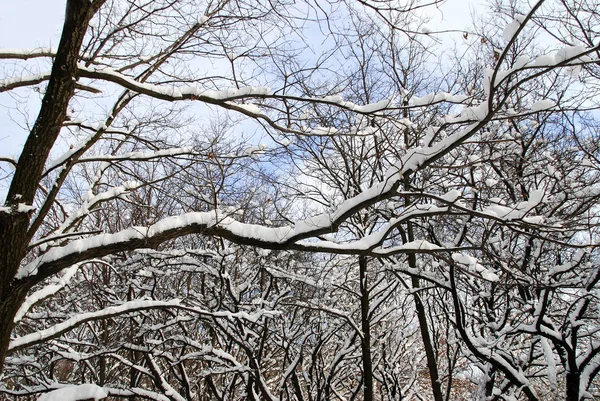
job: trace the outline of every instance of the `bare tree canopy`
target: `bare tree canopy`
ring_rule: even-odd
[[[600,397],[600,255],[600,11],[595,1],[541,0],[533,3],[497,0],[484,6],[459,32],[436,26],[444,1],[323,0],[67,0],[61,36],[57,48],[0,49],[0,107],[17,109],[25,139],[18,158],[0,154],[0,190],[6,200],[0,210],[0,399],[81,400],[85,399],[210,400],[582,400]]]

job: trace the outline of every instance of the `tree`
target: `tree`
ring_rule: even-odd
[[[401,7],[394,2],[182,1],[68,0],[62,34],[58,49],[0,50],[0,57],[12,70],[40,70],[0,81],[0,92],[39,91],[40,108],[18,160],[1,159],[15,169],[6,176],[6,202],[0,213],[0,365],[6,394],[26,396],[47,390],[60,381],[95,381],[114,396],[156,399],[399,399],[421,395],[410,386],[415,383],[435,400],[449,399],[473,387],[456,383],[474,381],[481,399],[561,397],[576,401],[594,395],[599,363],[597,336],[597,212],[599,168],[597,139],[598,15],[592,4],[540,1],[532,5],[495,3],[494,22],[487,22],[484,31],[461,33],[467,46],[454,61],[436,60],[432,51],[441,34],[424,27],[421,9],[432,4],[413,2]],[[215,115],[199,129],[197,115]],[[324,34],[316,46],[314,36],[319,29]]]

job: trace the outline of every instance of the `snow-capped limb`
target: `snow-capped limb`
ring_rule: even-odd
[[[12,339],[9,346],[9,350],[14,351],[36,344],[43,342],[49,339],[57,337],[79,325],[92,320],[103,318],[107,318],[125,313],[154,308],[170,308],[182,306],[179,300],[166,301],[160,301],[147,300],[143,301],[130,301],[118,306],[110,307],[93,312],[83,313],[75,316],[63,322],[43,330]]]
[[[450,283],[446,278],[429,271],[424,270],[417,267],[413,268],[409,266],[409,264],[404,261],[398,260],[393,256],[384,259],[384,265],[386,269],[396,275],[399,273],[403,273],[409,276],[418,278],[426,281],[440,288],[450,290]]]
[[[224,106],[238,107],[236,103],[227,104],[227,102],[247,98],[263,98],[269,95],[270,89],[266,87],[253,87],[249,86],[240,88],[232,88],[215,91],[196,87],[184,87],[169,85],[163,85],[141,82],[135,79],[110,68],[104,68],[100,69],[87,67],[85,64],[78,64],[78,75],[86,78],[103,80],[117,84],[126,89],[149,96],[167,101],[186,100],[198,100],[206,103]],[[239,107],[240,110],[246,110],[242,107]]]
[[[138,161],[148,161],[165,158],[180,158],[184,156],[197,156],[201,154],[190,147],[180,147],[176,148],[172,148],[164,149],[152,152],[133,152],[115,155],[102,155],[83,157],[79,158],[76,162],[77,164],[89,162],[101,162],[108,161],[112,162],[129,160]]]
[[[263,113],[257,104],[238,103],[234,101],[248,98],[263,99],[273,98],[308,103],[315,103],[334,106],[360,114],[368,115],[376,113],[392,108],[392,102],[389,98],[375,103],[364,105],[358,105],[335,96],[320,98],[272,94],[268,87],[251,87],[233,88],[215,91],[196,87],[190,87],[140,82],[131,77],[109,68],[91,68],[79,63],[78,76],[93,79],[99,79],[114,83],[134,92],[167,101],[193,100],[216,105],[264,121],[272,127],[282,132],[300,135],[315,135],[324,136],[342,134],[337,133],[308,130],[298,130],[279,124]],[[444,92],[431,95],[431,101],[410,105],[409,108],[436,104],[441,102],[460,103],[464,102],[468,97],[461,95],[451,95]]]
[[[130,387],[126,389],[117,388],[109,387],[103,387],[103,390],[110,396],[122,398],[129,398],[138,397],[154,401],[173,401],[163,394],[153,391],[145,389],[138,387]]]
[[[328,215],[322,215],[296,222],[293,226],[269,227],[252,224],[241,223],[217,210],[209,212],[193,212],[178,216],[166,218],[148,227],[133,227],[114,234],[102,234],[83,239],[75,240],[64,246],[51,248],[48,252],[20,268],[16,276],[17,279],[25,279],[31,276],[46,277],[59,271],[72,264],[122,251],[143,248],[152,248],[163,242],[180,236],[194,233],[219,236],[240,243],[270,249],[292,249],[321,252],[326,251],[337,253],[355,254],[373,248],[378,244],[371,244],[371,237],[364,244],[360,243],[358,248],[341,246],[333,243],[323,246],[302,240],[334,231],[347,217],[363,207],[365,203],[381,201],[374,191],[371,197],[361,195],[343,203],[337,212],[332,215],[338,217],[334,220]],[[407,247],[404,252],[431,252],[436,250],[429,246],[421,247]],[[380,234],[376,234],[373,238],[384,239]],[[424,214],[431,214],[428,210]]]
[[[147,353],[146,359],[150,368],[154,374],[154,378],[158,381],[160,386],[165,394],[171,399],[175,401],[188,401],[183,397],[165,380],[165,376],[158,365],[155,361],[153,356]]]
[[[72,146],[70,149],[54,160],[51,161],[44,172],[44,176],[48,175],[52,171],[58,168],[86,150],[97,140],[98,136],[97,130],[105,128],[106,127],[98,127],[94,132],[88,135],[85,139],[75,146]]]
[[[485,342],[482,342],[480,337],[475,337],[468,332],[465,323],[465,316],[464,312],[465,308],[462,303],[456,284],[456,275],[454,263],[450,263],[450,268],[449,272],[450,278],[450,291],[456,316],[455,322],[457,329],[466,345],[469,351],[479,359],[489,362],[497,369],[503,372],[505,376],[509,379],[511,383],[520,385],[522,390],[527,396],[529,400],[539,400],[537,393],[523,373],[520,367],[514,365],[510,359],[504,357],[496,348]]]
[[[486,123],[490,116],[483,119],[446,138],[430,147],[414,149],[406,154],[394,169],[388,172],[385,180],[374,185],[353,198],[348,199],[341,203],[333,213],[315,216],[306,220],[296,222],[294,226],[270,227],[241,223],[218,212],[190,213],[165,219],[149,227],[134,227],[115,234],[106,234],[75,241],[63,247],[51,249],[48,253],[20,268],[16,278],[23,278],[41,272],[41,277],[46,277],[71,264],[129,249],[153,247],[167,240],[191,233],[200,233],[220,236],[239,243],[273,249],[297,249],[318,251],[323,249],[307,244],[298,244],[300,240],[332,232],[351,215],[366,207],[395,196],[402,177],[428,165],[442,157],[467,139]],[[337,253],[357,253],[353,250],[337,249]]]
[[[50,72],[43,73],[32,75],[13,78],[7,78],[0,81],[0,93],[21,87],[28,86],[36,85],[41,83],[49,79],[51,74]]]
[[[545,360],[547,365],[547,374],[549,383],[552,390],[554,394],[557,394],[558,387],[557,378],[557,368],[555,359],[551,344],[545,337],[541,337],[540,342]]]
[[[65,386],[41,395],[38,399],[38,401],[87,401],[91,399],[95,400],[95,401],[106,398],[108,396],[102,388],[94,384],[87,383],[76,386]]]
[[[69,175],[78,158],[80,157],[95,144],[100,137],[106,132],[115,120],[120,111],[124,109],[134,97],[126,89],[119,97],[105,121],[101,124],[97,125],[92,129],[93,133],[86,137],[84,141],[80,142],[78,146],[70,150],[60,158],[60,163],[54,165],[59,171],[58,175],[54,180],[52,187],[47,192],[44,200],[36,215],[34,217],[28,233],[28,240],[31,241],[37,231],[42,224],[45,217],[52,207],[63,184]],[[108,163],[103,163],[98,172],[90,188],[98,184],[103,172],[107,167]],[[45,174],[49,173],[48,169]]]
[[[218,311],[214,312],[182,304],[180,300],[175,299],[169,301],[141,300],[129,301],[117,306],[113,306],[92,312],[81,313],[46,329],[12,339],[9,346],[10,351],[14,351],[40,343],[59,336],[82,324],[93,320],[104,319],[123,314],[148,309],[181,309],[195,314],[217,318],[228,319],[241,319],[252,322],[256,322],[263,317],[277,316],[277,312],[261,310],[251,313],[241,311],[239,312]]]
[[[116,186],[104,192],[94,195],[90,189],[86,197],[83,201],[80,207],[72,212],[57,229],[53,232],[53,236],[60,235],[66,232],[77,222],[83,218],[94,208],[106,201],[126,196],[130,192],[142,186],[142,184],[134,181],[122,183],[122,185]]]
[[[13,169],[17,166],[17,160],[11,157],[5,156],[0,156],[0,162],[8,163]]]
[[[241,363],[231,354],[221,349],[216,348],[211,345],[204,345],[187,337],[183,336],[176,336],[172,340],[182,342],[198,350],[198,351],[190,354],[186,354],[183,360],[192,359],[196,358],[199,354],[211,354],[216,356],[221,359],[226,361],[239,368],[247,369],[242,363]]]
[[[340,317],[346,321],[360,338],[363,338],[363,334],[362,330],[359,325],[349,313],[345,311],[338,309],[321,305],[313,305],[307,302],[301,303],[295,303],[291,305],[293,305],[308,309],[316,310],[325,312],[334,316]]]
[[[414,218],[430,217],[440,215],[447,212],[449,208],[443,207],[439,207],[429,204],[416,204],[403,211],[398,218],[393,218],[377,231],[367,235],[358,240],[341,243],[326,240],[317,242],[302,241],[298,241],[297,244],[302,246],[311,247],[328,251],[341,250],[369,251],[381,245],[391,232],[400,225]],[[442,249],[425,241],[409,245],[406,245],[405,249],[429,251],[433,251]],[[378,250],[384,252],[387,250]]]
[[[488,83],[484,82],[484,86],[489,83],[490,88],[488,95],[488,104],[491,109],[494,92],[495,84],[498,74],[501,73],[500,67],[501,67],[508,55],[514,43],[519,35],[523,30],[528,21],[533,17],[537,10],[541,7],[545,0],[538,0],[531,9],[525,16],[519,14],[518,20],[512,21],[519,25],[517,26],[513,26],[505,31],[507,37],[508,33],[512,34],[506,46],[499,56],[494,69],[489,77],[489,81]]]
[[[18,323],[21,319],[33,305],[47,297],[54,294],[59,291],[67,285],[80,266],[80,264],[75,264],[68,268],[60,278],[56,284],[50,284],[39,290],[27,297],[14,317],[14,323]]]
[[[56,49],[39,47],[40,48],[30,48],[14,49],[8,48],[0,49],[0,59],[21,59],[26,60],[31,58],[44,57],[55,57],[57,51]]]
[[[583,395],[587,393],[592,383],[592,379],[600,372],[600,346],[597,342],[593,344],[594,353],[590,353],[589,358],[586,358],[586,363],[580,365],[581,370],[579,392]]]

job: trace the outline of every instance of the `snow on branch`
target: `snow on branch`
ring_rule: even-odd
[[[8,348],[11,351],[16,351],[20,349],[44,342],[48,340],[59,336],[86,322],[99,319],[104,319],[123,314],[147,309],[172,308],[182,309],[192,313],[220,318],[231,319],[243,319],[252,322],[258,321],[261,317],[275,315],[278,313],[273,311],[258,310],[254,313],[221,311],[213,312],[183,305],[179,299],[175,299],[169,301],[141,300],[129,301],[117,306],[108,307],[104,309],[80,314],[72,317],[60,323],[42,330],[12,339]]]
[[[92,399],[96,401],[108,397],[107,393],[100,387],[94,384],[86,383],[76,386],[66,386],[41,395],[38,399],[38,401],[80,401]]]
[[[21,87],[35,85],[45,81],[50,78],[51,73],[49,71],[43,73],[13,78],[9,78],[0,80],[0,93]]]
[[[50,284],[28,296],[22,304],[15,316],[13,320],[15,324],[20,320],[34,304],[45,298],[54,294],[59,291],[67,285],[80,266],[80,264],[74,264],[65,271],[64,275],[60,278],[56,284]]]
[[[19,59],[26,60],[31,58],[46,57],[55,57],[57,49],[38,47],[40,48],[35,48],[11,49],[13,48],[0,49],[0,59]]]
[[[127,302],[119,306],[111,307],[96,311],[80,314],[58,324],[43,330],[12,339],[8,349],[14,351],[46,341],[49,339],[57,337],[79,325],[92,320],[103,318],[107,318],[125,313],[146,309],[171,307],[180,306],[180,300],[162,301],[144,300],[146,301],[133,301]]]

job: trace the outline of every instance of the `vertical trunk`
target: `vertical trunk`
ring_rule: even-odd
[[[135,337],[136,323],[133,316],[131,317],[128,335],[128,342],[132,345],[138,342]],[[132,366],[130,367],[129,376],[130,387],[132,388],[137,387],[138,383],[138,373],[136,369]],[[137,365],[139,357],[137,353],[132,346],[129,352],[129,358],[133,365]],[[135,298],[135,294],[133,285],[130,285],[127,297],[127,301],[131,301]],[[137,397],[133,396],[130,401],[136,401]]]
[[[107,369],[106,356],[102,355],[101,354],[99,362],[99,381],[98,385],[102,387],[106,384],[106,371]],[[102,347],[106,346],[108,339],[108,323],[105,318],[102,322],[102,333],[101,337],[102,341],[101,346]]]
[[[489,365],[489,369],[486,375],[485,392],[486,397],[490,398],[492,397],[494,388],[496,372],[495,368],[493,366]]]
[[[421,335],[426,355],[427,362],[434,400],[437,401],[443,401],[443,394],[439,377],[438,367],[433,344],[428,327],[426,312],[425,308],[418,293],[414,292],[414,296],[415,306],[419,322],[420,330]],[[419,288],[420,284],[418,278],[412,277],[412,285],[414,289]],[[412,254],[409,258],[415,258]]]
[[[8,348],[10,341],[11,333],[14,326],[13,320],[17,312],[25,299],[26,292],[26,288],[18,287],[13,290],[9,297],[1,297],[0,300],[0,374],[3,372],[4,362],[8,353]]]
[[[373,371],[371,353],[371,344],[370,327],[369,310],[370,306],[369,299],[369,295],[367,277],[367,261],[366,256],[359,256],[360,285],[361,313],[361,326],[363,334],[361,344],[364,381],[364,401],[374,401]]]
[[[6,206],[11,207],[11,212],[0,212],[0,373],[2,373],[12,330],[14,317],[24,299],[28,289],[36,283],[16,283],[14,277],[26,252],[28,240],[33,234],[28,232],[30,220],[30,213],[17,212],[20,203],[32,206],[47,158],[59,134],[66,117],[69,102],[74,93],[79,53],[88,25],[89,21],[103,1],[99,0],[92,3],[88,0],[68,0],[62,34],[52,68],[51,74],[38,116],[22,150],[6,199]]]
[[[433,395],[435,401],[443,401],[443,393],[438,370],[437,361],[433,344],[428,326],[427,318],[427,314],[419,293],[415,290],[414,295],[415,307],[419,323],[420,332],[425,351]],[[407,240],[410,242],[414,241],[414,235],[412,223],[408,221],[407,230]],[[416,258],[415,254],[408,254],[408,263],[410,268],[416,268]],[[413,276],[411,282],[413,289],[418,289],[420,286],[419,278]],[[408,188],[410,184],[407,177],[405,180],[405,187]],[[405,203],[409,204],[410,200],[405,197]]]
[[[566,374],[566,401],[579,401],[579,397],[580,375],[578,371],[573,372],[571,371]]]
[[[414,293],[415,307],[419,321],[420,331],[425,350],[432,390],[435,401],[443,401],[443,395],[441,383],[439,377],[438,367],[433,345],[429,331],[426,312],[419,294],[416,290]],[[411,242],[415,240],[412,222],[408,221],[405,241]],[[414,144],[412,142],[415,139],[411,137],[410,131],[407,128],[404,132],[404,143],[407,149]],[[404,190],[409,190],[411,187],[411,178],[409,174],[405,174],[403,181]],[[408,254],[408,264],[412,268],[416,268],[416,258],[415,254]],[[419,279],[413,276],[411,284],[414,289],[420,288]],[[407,207],[411,201],[410,197],[404,196],[404,203]],[[403,118],[410,118],[410,114],[406,108],[403,113]],[[405,98],[403,104],[408,107],[408,100]],[[408,83],[406,79],[403,83],[403,87],[407,87]]]

